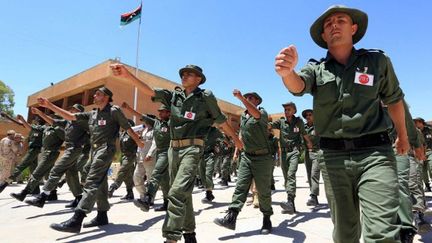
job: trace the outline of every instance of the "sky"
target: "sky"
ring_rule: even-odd
[[[432,1],[425,0],[413,1],[368,0],[335,2],[331,1],[270,0],[181,0],[149,1],[143,0],[138,68],[179,83],[178,69],[188,64],[195,64],[202,67],[207,78],[203,88],[210,89],[219,98],[235,104],[242,105],[231,93],[234,88],[243,92],[256,91],[263,97],[262,106],[270,113],[278,113],[283,111],[281,104],[290,101],[295,102],[299,111],[312,107],[312,96],[294,97],[288,92],[274,69],[274,58],[281,49],[291,44],[296,46],[299,54],[298,71],[311,58],[318,59],[326,55],[326,50],[317,46],[310,37],[309,29],[314,20],[333,4],[342,4],[364,10],[369,15],[369,25],[365,37],[356,44],[356,48],[375,48],[383,50],[391,59],[413,117],[421,116],[427,120],[432,120],[431,104],[432,86],[429,72],[432,68],[430,60],[432,54],[430,16]],[[0,0],[0,79],[15,91],[15,114],[27,115],[27,97],[53,83],[59,82],[109,59],[119,57],[122,62],[135,67],[136,59],[138,20],[120,29],[120,15],[136,8],[141,1],[125,0],[26,1],[20,0],[12,1]]]

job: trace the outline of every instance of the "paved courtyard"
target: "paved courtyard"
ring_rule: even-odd
[[[0,242],[92,242],[151,242],[163,242],[161,231],[165,212],[155,212],[151,210],[146,213],[139,210],[130,202],[121,201],[120,197],[125,194],[124,186],[115,192],[114,197],[110,200],[112,207],[108,215],[111,224],[103,227],[82,229],[80,234],[73,234],[58,232],[48,228],[51,223],[64,221],[72,216],[72,210],[63,208],[73,197],[66,185],[59,190],[59,200],[54,202],[48,202],[43,209],[29,206],[10,197],[8,193],[21,191],[25,185],[14,185],[6,188],[0,195]],[[194,189],[193,196],[197,227],[197,240],[201,243],[224,242],[229,243],[233,242],[276,243],[302,242],[321,243],[332,242],[332,225],[328,206],[324,194],[323,184],[321,184],[319,200],[320,206],[314,208],[306,206],[309,193],[304,165],[299,165],[297,176],[297,189],[296,206],[298,213],[294,215],[281,214],[280,202],[286,200],[286,194],[283,189],[283,178],[280,168],[275,169],[276,190],[272,195],[274,215],[271,217],[273,225],[273,232],[269,235],[263,236],[259,234],[262,222],[262,213],[251,205],[245,205],[238,218],[236,231],[231,231],[213,224],[214,218],[223,216],[234,190],[235,183],[230,183],[228,188],[217,185],[214,192],[216,198],[213,204],[204,204],[200,202],[205,193],[198,189]],[[432,231],[421,235],[417,235],[414,242],[432,242]],[[157,205],[162,203],[161,194],[159,191],[155,203]],[[85,217],[84,222],[88,221],[95,216],[96,211]],[[427,193],[429,206],[432,206],[432,193]],[[427,220],[431,221],[432,217],[428,215]]]

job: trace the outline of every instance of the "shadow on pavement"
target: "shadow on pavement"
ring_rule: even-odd
[[[287,223],[287,220],[286,220],[282,222],[278,225],[279,226],[273,227],[271,234],[287,238],[291,238],[293,239],[292,243],[300,243],[305,241],[306,237],[306,236],[303,232],[295,230],[291,228],[286,227]],[[247,231],[247,232],[236,233],[233,235],[226,236],[222,237],[219,237],[218,240],[223,241],[241,238],[249,237],[253,236],[260,235],[260,229],[256,229],[258,230]]]
[[[65,237],[56,239],[57,241],[66,240],[67,240],[73,237],[83,236],[84,235],[94,233],[99,233],[95,235],[90,235],[82,238],[70,240],[65,242],[71,242],[69,243],[76,242],[81,242],[95,240],[103,238],[111,235],[127,233],[128,232],[138,232],[143,231],[146,229],[141,225],[137,226],[133,225],[123,224],[108,224],[108,225],[86,232],[75,234]]]
[[[56,211],[48,213],[36,215],[34,216],[28,217],[25,219],[31,219],[38,218],[46,216],[54,216],[59,215],[72,213],[73,211],[73,209],[63,209],[65,210]],[[26,206],[30,206],[31,207],[30,205],[26,205]]]

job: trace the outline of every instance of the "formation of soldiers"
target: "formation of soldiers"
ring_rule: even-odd
[[[287,199],[279,204],[284,214],[296,214],[296,174],[300,157],[303,150],[310,191],[308,206],[318,206],[320,173],[322,173],[333,224],[333,238],[335,242],[358,242],[361,235],[365,242],[411,242],[419,227],[428,224],[423,216],[427,209],[423,186],[430,192],[428,174],[432,173],[432,130],[422,118],[412,118],[390,60],[382,51],[353,48],[366,32],[368,15],[360,10],[341,6],[331,6],[312,25],[310,31],[312,38],[319,46],[328,50],[327,56],[319,61],[311,59],[298,73],[294,71],[299,57],[295,45],[282,49],[275,58],[275,69],[290,92],[297,97],[309,92],[314,98],[313,108],[300,112],[306,123],[297,115],[297,108],[294,102],[283,103],[284,117],[272,121],[261,104],[263,100],[257,92],[242,93],[234,89],[233,94],[244,106],[238,134],[221,111],[212,92],[198,87],[207,81],[201,68],[195,65],[188,65],[178,71],[183,85],[172,90],[151,88],[132,74],[121,64],[112,64],[112,73],[123,82],[132,83],[155,102],[161,102],[157,117],[149,114],[141,114],[125,103],[120,106],[112,105],[113,93],[106,87],[99,88],[94,95],[95,110],[87,111],[78,103],[66,111],[40,96],[38,104],[61,117],[49,116],[34,107],[31,111],[48,124],[43,126],[39,118],[29,124],[21,117],[8,118],[27,128],[29,148],[21,162],[8,177],[2,177],[0,192],[27,167],[31,167],[32,173],[24,190],[10,195],[22,202],[28,194],[38,194],[34,199],[24,200],[28,204],[42,208],[47,200],[57,200],[56,189],[65,173],[67,183],[76,199],[66,206],[76,208],[70,220],[50,225],[54,230],[79,233],[82,227],[102,226],[108,224],[109,199],[124,181],[127,191],[124,200],[134,200],[134,205],[146,213],[152,207],[158,187],[162,190],[164,204],[154,209],[166,212],[162,233],[167,242],[177,242],[183,237],[187,243],[196,243],[196,227],[192,201],[192,190],[196,184],[206,192],[202,201],[209,204],[213,202],[214,175],[219,173],[222,186],[227,186],[233,171],[237,177],[235,189],[226,215],[213,221],[216,225],[235,230],[237,217],[245,203],[249,191],[253,192],[254,206],[258,207],[263,215],[261,234],[269,234],[272,230],[271,214],[273,214],[271,192],[274,187],[273,172],[276,161],[280,160]],[[121,164],[116,180],[108,187],[107,174],[116,151],[115,141],[120,138]],[[83,224],[84,217],[91,211],[97,202],[97,216],[89,222]],[[123,112],[142,118],[144,126],[136,126]],[[39,183],[45,174],[49,174],[41,192],[37,191]],[[60,146],[65,143],[65,152],[58,161]],[[278,139],[272,133],[273,129],[281,131]],[[139,198],[134,199],[133,186],[139,193]]]

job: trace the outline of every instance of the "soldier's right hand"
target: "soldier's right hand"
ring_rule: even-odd
[[[129,104],[127,102],[123,102],[121,105],[122,108],[129,108]]]
[[[120,77],[128,79],[132,78],[133,75],[129,72],[123,64],[117,63],[115,64],[111,64],[110,67],[114,76]]]
[[[294,45],[289,45],[291,46],[282,49],[277,55],[275,59],[275,69],[278,74],[283,78],[286,77],[291,74],[294,70],[298,62],[298,56],[296,48]]]
[[[40,106],[44,107],[48,107],[49,103],[50,103],[47,98],[42,97],[38,97],[40,98],[37,98],[37,101]]]
[[[32,114],[38,114],[38,113],[40,110],[34,107],[31,107],[31,110]]]

